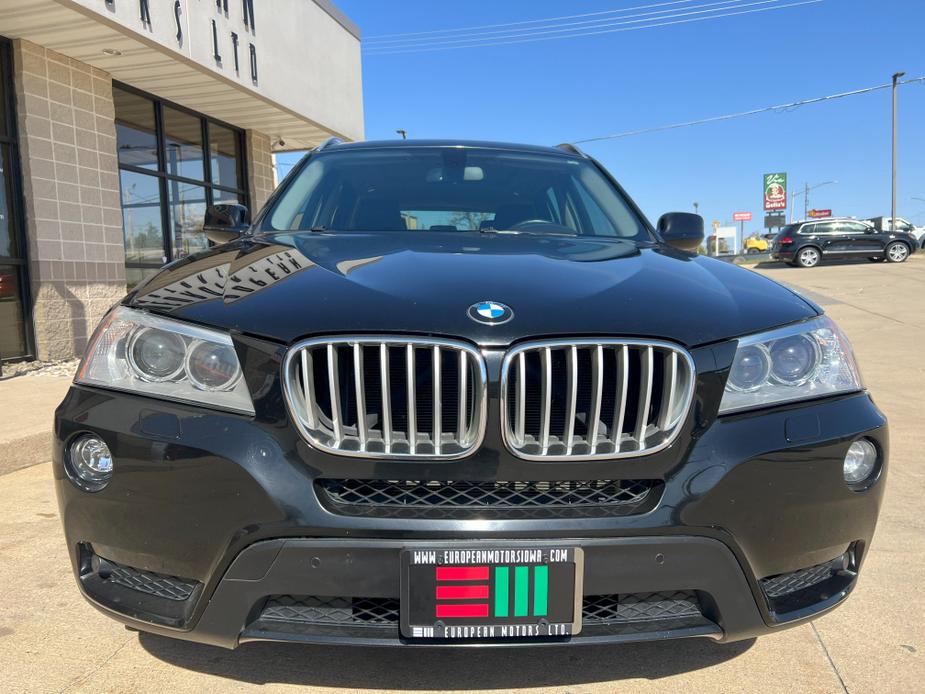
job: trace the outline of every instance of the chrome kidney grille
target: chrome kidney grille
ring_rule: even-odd
[[[695,369],[691,357],[680,347],[665,341],[601,340],[540,341],[523,344],[508,352],[502,365],[502,430],[507,447],[517,456],[531,460],[556,460],[617,458],[649,454],[669,446],[678,433],[692,402]]]
[[[297,344],[287,354],[284,364],[284,389],[292,417],[303,436],[316,447],[334,454],[382,458],[410,458],[449,459],[463,456],[475,449],[483,439],[486,416],[486,369],[481,353],[464,343],[441,339],[376,336],[314,339]]]

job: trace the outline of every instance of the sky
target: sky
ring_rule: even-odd
[[[383,35],[473,27],[617,10],[622,12],[561,20],[570,22],[613,21],[610,28],[640,25],[615,23],[646,12],[696,12],[718,0],[440,0],[336,0],[339,7],[359,26],[364,38],[363,74],[366,139],[394,139],[400,127],[412,138],[458,138],[553,144],[721,115],[887,83],[894,72],[905,71],[908,77],[925,76],[925,2],[918,0],[829,0],[792,7],[666,26],[512,44],[420,51],[430,41],[456,38],[430,34],[400,38],[413,52],[385,52]],[[692,211],[695,200],[706,221],[730,222],[734,211],[751,211],[755,221],[745,227],[746,233],[760,228],[763,220],[762,174],[786,171],[791,189],[836,180],[809,193],[809,207],[862,218],[890,214],[891,98],[889,89],[865,95],[722,122],[580,145],[610,170],[653,222],[665,211]],[[925,82],[899,87],[897,215],[925,225],[925,189],[925,86]],[[742,5],[737,11],[794,3],[799,0],[725,0],[719,7]],[[470,30],[504,38],[533,25]],[[280,172],[285,173],[297,155],[281,155]],[[795,215],[802,218],[803,204],[799,196]]]

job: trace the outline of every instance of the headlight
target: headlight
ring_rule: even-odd
[[[135,392],[149,396],[194,403],[254,415],[253,404],[245,383],[241,376],[241,368],[230,337],[227,333],[180,322],[124,307],[118,307],[108,314],[97,330],[76,377],[77,383]]]
[[[720,408],[720,414],[758,407],[833,394],[859,390],[863,387],[851,347],[846,338],[831,319],[824,316],[810,321],[740,339],[727,382]]]
[[[177,334],[159,329],[146,327],[134,332],[127,344],[126,355],[134,373],[143,380],[153,382],[162,382],[174,379],[182,372],[186,353],[186,342]]]

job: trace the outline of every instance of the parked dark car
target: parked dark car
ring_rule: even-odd
[[[207,213],[207,232],[226,243],[175,262],[132,292],[102,321],[55,420],[54,476],[69,555],[81,593],[104,613],[136,629],[228,647],[255,640],[404,645],[596,643],[697,636],[732,642],[803,623],[839,604],[855,586],[873,535],[884,487],[888,454],[887,422],[863,387],[849,342],[818,306],[758,274],[694,253],[703,238],[703,220],[688,213],[666,213],[654,228],[601,166],[572,147],[551,148],[485,143],[410,141],[324,145],[302,159],[250,226],[243,207],[225,204]]]
[[[867,258],[875,262],[885,261],[895,263],[903,262],[920,247],[915,237],[910,233],[882,231],[868,223],[852,219],[827,218],[822,220],[798,222],[784,227],[775,238],[772,247],[772,258],[800,267],[814,267],[825,259]]]

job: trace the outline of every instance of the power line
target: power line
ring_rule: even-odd
[[[624,13],[634,10],[652,10],[635,14],[625,14],[620,17],[612,17],[589,19],[571,22],[539,20],[531,20],[535,22],[544,22],[540,25],[453,34],[427,37],[383,39],[371,45],[364,41],[364,47],[370,50],[383,50],[423,44],[457,43],[471,41],[484,41],[532,35],[536,33],[546,33],[540,30],[562,27],[576,27],[580,25],[589,25],[573,29],[556,29],[560,31],[575,31],[610,26],[610,20],[657,15],[675,14],[681,11],[719,5],[731,5],[741,3],[746,0],[724,0],[696,5],[688,4],[694,2],[704,3],[704,0],[677,0],[689,6],[685,7],[655,10],[651,8],[661,6],[666,3],[645,5],[614,11]]]
[[[677,129],[687,127],[730,120],[769,112],[793,110],[802,106],[864,94],[893,87],[891,82],[883,84],[835,94],[807,99],[791,103],[758,108],[746,111],[667,125],[647,128],[571,141],[573,145],[605,140],[616,139],[638,135]],[[925,76],[900,81],[896,83],[902,85],[925,81]]]
[[[392,50],[365,51],[369,55],[392,55],[406,53],[417,53],[469,48],[479,48],[502,45],[507,45],[605,34],[646,29],[704,21],[728,17],[790,8],[820,3],[825,0],[803,0],[799,2],[792,2],[788,4],[763,7],[683,19],[675,19],[671,21],[660,21],[666,19],[672,19],[677,16],[684,16],[684,14],[668,15],[657,18],[659,21],[639,26],[624,26],[596,31],[585,31],[568,35],[550,36],[545,36],[459,45],[445,46],[411,47]],[[763,4],[769,2],[778,2],[782,0],[760,0],[750,5]],[[625,24],[633,23],[640,20],[634,20]]]
[[[654,7],[673,5],[693,2],[696,0],[673,0],[666,2],[654,3],[633,7],[563,16],[532,20],[526,20],[513,22],[434,30],[414,32],[387,34],[377,36],[365,37],[363,42],[383,40],[394,37],[406,37],[428,35],[442,33],[473,31],[483,29],[549,22],[610,14]]]
[[[595,30],[609,27],[648,23],[695,15],[703,15],[750,6],[776,4],[784,0],[755,0],[747,3],[743,0],[719,0],[715,2],[704,3],[700,0],[701,4],[667,10],[659,10],[626,15],[621,17],[593,20],[586,26],[568,28],[568,23],[547,25],[525,29],[508,30],[500,35],[481,38],[476,34],[460,38],[444,37],[427,38],[411,41],[405,40],[397,45],[376,45],[365,48],[367,54],[377,53],[384,54],[413,49],[418,50],[445,46],[449,48],[500,45],[508,40],[524,39],[555,34],[568,34],[561,36],[553,36],[549,38],[566,38],[591,34]]]
[[[601,20],[586,20],[579,22],[553,24],[525,29],[495,31],[486,33],[499,35],[480,37],[478,33],[459,38],[449,37],[426,38],[413,41],[404,40],[394,45],[376,45],[367,48],[367,53],[381,53],[394,50],[419,47],[448,46],[465,43],[479,45],[485,42],[555,34],[566,34],[579,36],[594,29],[633,24],[638,24],[701,14],[705,14],[744,7],[777,3],[783,0],[761,0],[745,3],[745,0],[720,0],[677,9],[652,11],[626,15],[618,18],[619,21]],[[575,24],[584,24],[589,26],[571,27]]]

